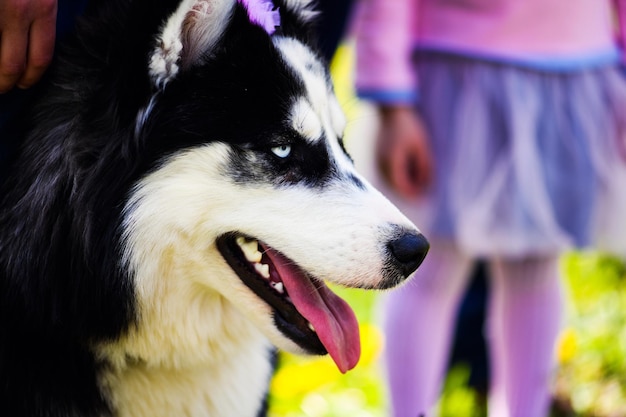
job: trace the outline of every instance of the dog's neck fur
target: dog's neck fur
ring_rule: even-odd
[[[117,340],[96,346],[96,355],[110,365],[100,374],[100,383],[116,417],[145,416],[253,416],[260,409],[271,379],[273,349],[267,339],[252,322],[221,294],[201,284],[202,278],[196,276],[201,264],[218,265],[224,263],[219,254],[210,252],[192,261],[180,253],[192,251],[181,241],[178,245],[167,246],[146,256],[154,261],[150,266],[137,272],[136,281],[142,294],[139,298],[139,320],[124,336]],[[146,277],[153,275],[160,276],[158,283]],[[219,275],[219,266],[209,275]],[[148,285],[147,280],[157,285]]]
[[[249,368],[256,368],[263,362],[252,356],[239,355],[227,369],[234,369],[233,374],[223,373],[219,375],[214,374],[216,369],[211,367],[185,370],[149,369],[143,365],[137,365],[127,369],[122,374],[108,375],[112,385],[111,397],[112,407],[118,417],[145,416],[163,417],[176,416],[253,416],[260,409],[266,389],[267,376],[260,373],[249,372]],[[251,396],[255,397],[255,401],[250,400]]]
[[[123,363],[114,364],[101,375],[101,385],[116,417],[147,416],[155,417],[186,416],[252,416],[261,409],[272,373],[271,346],[265,337],[229,303],[222,299],[220,309],[212,312],[223,319],[213,331],[215,337],[204,346],[204,351],[193,356],[202,356],[197,363],[182,363],[176,357],[162,358],[150,363],[125,357]],[[155,351],[159,350],[157,338],[152,336],[144,348],[149,349],[152,343]],[[144,331],[138,338],[128,343],[137,342],[146,336]],[[119,346],[108,347],[109,353],[116,351]],[[132,332],[128,339],[133,339]]]
[[[219,367],[206,366],[181,370],[175,370],[164,368],[150,368],[144,364],[136,364],[121,371],[106,375],[105,384],[110,392],[112,407],[118,417],[144,416],[161,417],[178,416],[182,417],[203,415],[210,416],[251,416],[260,410],[265,395],[271,370],[267,358],[259,358],[258,351],[249,348],[242,352],[234,353],[227,363]]]

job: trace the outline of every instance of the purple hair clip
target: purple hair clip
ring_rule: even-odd
[[[271,0],[239,0],[237,1],[245,6],[251,22],[260,26],[270,35],[274,33],[277,26],[280,26],[280,15],[278,10],[274,5]]]

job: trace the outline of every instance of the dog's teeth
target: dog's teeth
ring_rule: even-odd
[[[255,262],[254,267],[257,273],[263,277],[263,278],[268,279],[270,278],[269,267],[270,266],[266,264],[256,263]]]
[[[284,292],[284,286],[282,282],[275,282],[271,284],[272,286],[278,293],[283,294]]]
[[[308,323],[308,325],[309,329],[313,331],[313,332],[317,332],[316,331],[315,329],[311,323]]]
[[[241,249],[245,257],[249,262],[256,263],[260,262],[262,258],[262,253],[258,249],[258,241],[254,240],[247,241],[244,237],[240,236],[236,238],[236,242]]]

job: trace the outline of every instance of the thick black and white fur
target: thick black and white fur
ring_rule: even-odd
[[[181,417],[186,416],[261,417],[272,369],[273,346],[295,353],[326,353],[305,320],[292,308],[279,281],[263,282],[262,252],[278,254],[316,288],[326,282],[368,289],[386,289],[401,283],[420,264],[428,245],[416,228],[356,172],[341,142],[345,121],[325,68],[308,39],[316,13],[308,0],[276,0],[282,23],[272,35],[250,21],[245,8],[234,0],[104,0],[91,3],[74,37],[68,39],[43,85],[25,139],[4,185],[0,209],[0,415],[62,417]]]

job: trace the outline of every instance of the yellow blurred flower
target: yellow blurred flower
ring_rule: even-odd
[[[377,361],[383,347],[384,336],[379,328],[369,323],[364,323],[360,325],[361,347],[361,357],[357,367],[368,367]]]
[[[271,388],[272,395],[281,398],[292,398],[300,396],[308,392],[314,391],[321,386],[338,378],[341,374],[337,369],[332,360],[328,357],[314,358],[316,359],[304,358],[296,361],[290,360],[286,363],[280,366],[272,379]]]
[[[312,358],[296,356],[281,352],[281,365],[274,375],[271,385],[271,391],[274,396],[280,398],[293,398],[315,390],[324,385],[339,380],[342,376],[329,356]],[[365,323],[360,325],[361,347],[361,357],[356,369],[370,366],[377,360],[382,349],[383,339],[381,331],[373,325]]]
[[[578,339],[576,331],[573,328],[569,327],[563,330],[559,336],[556,347],[556,353],[557,359],[559,364],[565,364],[569,362],[573,359],[576,354],[577,350],[577,339]]]

